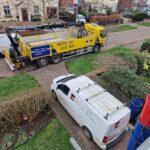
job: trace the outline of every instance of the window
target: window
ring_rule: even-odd
[[[40,13],[39,6],[34,6],[34,13],[37,15],[41,14]]]
[[[62,91],[65,95],[69,95],[68,94],[70,90],[66,85],[60,84],[62,85],[58,85],[58,89]]]
[[[11,15],[10,11],[10,7],[8,6],[3,6],[4,12],[6,16],[7,16]]]

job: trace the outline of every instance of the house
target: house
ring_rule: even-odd
[[[90,3],[92,8],[96,9],[98,12],[102,13],[106,13],[106,9],[110,8],[111,10],[112,8],[112,12],[116,12],[117,10],[118,0],[85,0],[85,2]]]
[[[137,9],[142,11],[148,8],[150,9],[150,0],[119,0],[118,5],[118,10],[121,11],[127,10],[130,9],[136,10]]]
[[[0,0],[0,21],[31,21],[33,17],[39,17],[43,19],[45,19],[49,18],[55,13],[56,13],[58,6],[58,0]]]
[[[139,4],[137,6],[138,9],[142,11],[144,11],[148,9],[150,10],[150,0],[139,0]]]

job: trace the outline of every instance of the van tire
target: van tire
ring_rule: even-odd
[[[62,58],[60,54],[55,54],[57,55],[53,55],[51,58],[51,62],[54,64],[56,64],[60,62]]]
[[[93,48],[93,52],[96,53],[100,52],[101,46],[99,44],[95,44],[95,46]]]
[[[49,61],[48,57],[43,57],[45,58],[41,58],[37,60],[37,63],[38,67],[43,67],[48,65]]]
[[[84,134],[88,140],[93,140],[93,137],[89,129],[85,127],[83,127],[83,130]]]
[[[52,97],[56,100],[58,100],[56,93],[52,90]]]

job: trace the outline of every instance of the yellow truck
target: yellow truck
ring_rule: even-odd
[[[42,32],[36,31],[34,35],[33,31],[28,31],[28,35],[23,34],[21,32],[17,33],[15,37],[12,37],[11,34],[7,28],[6,32],[12,44],[12,48],[10,49],[5,49],[4,52],[5,57],[6,61],[12,70],[19,69],[26,64],[27,61],[32,61],[36,63],[40,67],[46,66],[49,62],[56,63],[58,63],[63,59],[92,52],[99,52],[102,46],[103,48],[105,41],[105,34],[104,27],[94,24],[85,24],[85,25],[79,28],[59,29],[51,30],[45,30]],[[24,33],[27,32],[26,30]]]

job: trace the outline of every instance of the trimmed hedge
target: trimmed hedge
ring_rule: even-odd
[[[148,18],[147,14],[145,13],[137,13],[130,16],[130,18],[134,21],[132,22],[142,21],[146,18]]]
[[[109,15],[105,16],[95,16],[91,17],[91,20],[89,21],[93,22],[97,22],[100,26],[101,23],[102,25],[109,24],[119,23],[121,20],[120,15]]]
[[[138,98],[142,98],[144,99],[147,93],[148,94],[150,91],[150,84],[146,82],[144,77],[138,76],[135,73],[135,72],[128,69],[123,69],[123,70],[118,68],[114,68],[114,69],[107,72],[103,74],[102,74],[101,78],[107,83],[109,83],[112,87],[116,87],[118,89],[126,95],[131,98],[133,97]]]
[[[31,91],[24,95],[13,99],[0,105],[0,129],[1,129],[5,130],[11,128],[9,127],[17,128],[24,123],[28,122],[32,122],[39,114],[45,111],[50,109],[50,105],[51,99],[50,93],[41,88],[36,89],[32,90]]]

